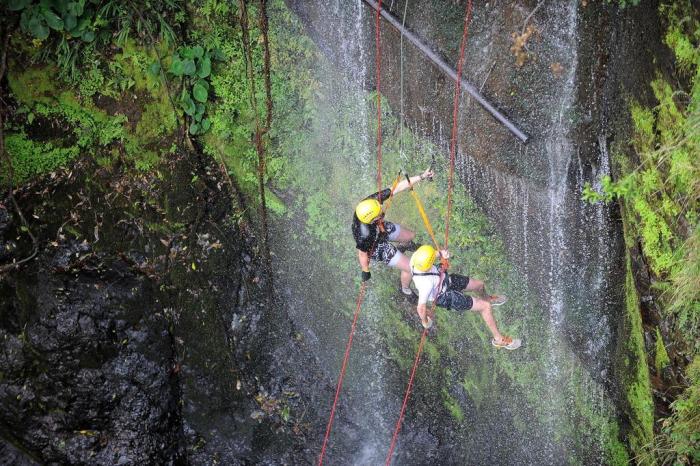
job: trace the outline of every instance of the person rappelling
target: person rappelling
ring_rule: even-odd
[[[432,245],[422,245],[412,254],[409,264],[414,285],[418,291],[417,312],[425,329],[432,327],[434,316],[432,310],[428,311],[428,302],[434,302],[437,306],[461,313],[468,310],[479,312],[493,336],[491,342],[494,347],[515,350],[521,346],[521,340],[501,334],[498,328],[492,312],[492,306],[500,306],[506,302],[506,297],[499,295],[489,295],[486,291],[484,282],[464,275],[448,273],[443,265],[439,270],[434,264],[438,256],[444,265],[449,258],[449,251],[445,250],[437,251]],[[475,292],[477,296],[464,295],[464,292]]]
[[[390,196],[406,190],[413,184],[426,179],[432,179],[434,172],[429,167],[425,172],[398,182],[393,189],[387,188],[368,196],[358,203],[353,216],[352,231],[358,253],[358,259],[361,269],[361,276],[363,283],[372,277],[369,268],[370,260],[386,263],[389,267],[401,269],[400,287],[403,294],[412,304],[416,303],[418,298],[410,288],[411,274],[408,258],[400,251],[411,247],[415,233],[401,225],[384,220],[382,205]],[[392,242],[401,243],[398,248]]]

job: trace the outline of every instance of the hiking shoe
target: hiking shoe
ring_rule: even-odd
[[[504,348],[509,350],[513,350],[518,349],[521,345],[521,340],[516,338],[512,338],[504,335],[502,342],[498,342],[494,339],[490,340],[492,345],[497,348]]]
[[[505,304],[507,301],[507,297],[502,295],[490,295],[488,300],[492,306],[499,306]]]
[[[414,241],[410,241],[407,243],[401,243],[396,246],[397,250],[403,253],[407,252],[408,251],[416,251],[418,247],[418,246]]]
[[[410,294],[405,294],[401,288],[399,290],[400,295],[409,303],[415,306],[418,302],[418,297],[412,289]]]
[[[421,323],[424,328],[425,329],[429,329],[431,328],[433,324],[433,320],[429,317],[427,317],[427,323],[425,323],[421,321]]]

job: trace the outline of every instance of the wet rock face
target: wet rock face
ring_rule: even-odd
[[[11,225],[11,217],[6,206],[0,202],[0,262],[10,257],[12,253],[16,248],[14,241],[4,239],[5,236]]]
[[[0,419],[26,449],[36,453],[42,461],[77,464],[131,464],[146,459],[160,463],[171,462],[179,457],[178,434],[177,386],[171,371],[173,352],[168,340],[168,324],[164,317],[153,309],[153,294],[148,280],[135,274],[50,272],[36,274],[35,289],[24,289],[25,284],[10,277],[4,287],[30,293],[26,302],[16,298],[3,306],[0,333],[4,348],[4,358],[0,358],[0,370],[3,374],[0,390]]]
[[[97,173],[88,180],[83,174],[96,172],[85,160],[72,168],[73,177],[63,175],[26,187],[16,195],[39,243],[38,257],[0,277],[0,453],[6,450],[13,464],[53,463],[60,464],[299,464],[316,455],[314,440],[322,438],[326,412],[318,412],[320,401],[332,398],[332,385],[319,373],[315,358],[297,339],[283,305],[272,301],[268,278],[260,265],[252,228],[234,212],[230,195],[211,160],[193,155],[183,155],[167,162],[162,180],[129,179],[117,170]],[[26,258],[32,241],[19,233],[18,248],[0,263]],[[17,223],[9,211],[4,224]],[[338,421],[337,429],[348,428]]]

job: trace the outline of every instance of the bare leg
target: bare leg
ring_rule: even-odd
[[[409,258],[401,253],[396,253],[402,255],[398,260],[398,262],[393,266],[401,270],[401,284],[402,288],[409,288],[412,277],[411,273],[410,268]]]
[[[485,290],[485,286],[484,282],[476,279],[470,278],[465,291],[473,291],[477,293],[479,297],[484,300],[488,300],[488,296]]]
[[[487,301],[478,297],[474,297],[472,310],[480,313],[487,326],[492,334],[495,341],[500,343],[503,339],[503,335],[499,331],[494,317],[492,313],[492,309],[491,304]]]
[[[394,241],[402,243],[407,243],[411,241],[415,238],[415,234],[413,231],[406,229],[402,226],[401,227],[401,232],[400,230],[398,237],[391,241]]]

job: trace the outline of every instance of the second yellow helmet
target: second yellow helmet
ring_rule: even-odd
[[[411,267],[423,272],[428,271],[431,267],[435,260],[437,255],[437,251],[433,247],[429,245],[423,245],[416,250],[411,257],[410,262]]]
[[[380,215],[381,211],[381,204],[375,199],[366,199],[357,204],[355,211],[356,215],[361,222],[367,224],[371,223],[374,219]]]

